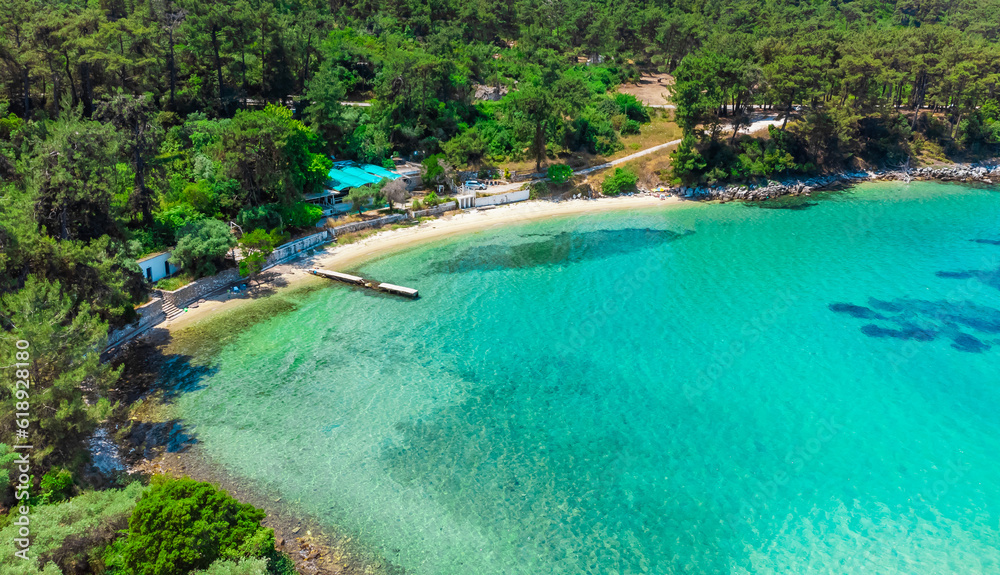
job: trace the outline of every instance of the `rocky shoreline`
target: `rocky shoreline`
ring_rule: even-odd
[[[696,200],[713,200],[730,201],[737,200],[758,201],[772,199],[786,195],[808,195],[814,191],[820,191],[869,181],[900,181],[907,182],[919,180],[992,184],[996,181],[1000,181],[1000,165],[990,164],[958,164],[950,167],[903,169],[871,171],[852,171],[805,178],[793,178],[777,181],[770,181],[760,185],[719,186],[709,187],[679,187],[668,191],[676,196]]]

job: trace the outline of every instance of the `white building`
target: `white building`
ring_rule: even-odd
[[[171,256],[171,252],[162,252],[147,256],[139,260],[138,263],[144,275],[149,282],[154,282],[174,274],[180,270],[180,268],[171,264],[168,260]]]

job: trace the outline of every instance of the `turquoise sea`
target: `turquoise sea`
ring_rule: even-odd
[[[1000,190],[927,183],[867,185],[840,192],[759,204],[691,205],[553,219],[452,238],[383,257],[356,269],[367,276],[420,289],[421,299],[412,302],[331,283],[305,296],[298,307],[255,323],[210,356],[191,358],[202,367],[175,400],[189,431],[216,462],[251,482],[265,482],[307,511],[409,573],[431,575],[753,573],[1000,573]]]

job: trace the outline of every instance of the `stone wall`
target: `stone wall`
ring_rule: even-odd
[[[530,193],[529,189],[516,191],[488,196],[477,197],[475,200],[475,206],[480,207],[492,205],[497,205],[523,201],[529,199]]]
[[[266,269],[292,258],[296,256],[303,251],[310,249],[327,242],[331,239],[329,231],[324,231],[287,243],[277,248],[269,257],[263,268]]]
[[[147,330],[165,320],[166,315],[162,308],[163,303],[163,299],[155,297],[152,301],[136,309],[139,314],[139,319],[134,323],[117,330],[114,330],[109,333],[107,348],[110,349],[133,339]]]
[[[201,279],[173,291],[161,291],[164,300],[179,308],[182,308],[195,301],[222,289],[226,288],[242,280],[237,269],[227,269],[219,274]]]
[[[330,230],[335,237],[346,233],[350,233],[370,228],[374,228],[393,223],[405,220],[407,216],[403,214],[396,214],[371,220],[351,223],[335,227]]]
[[[447,211],[453,210],[457,208],[457,202],[452,201],[437,206],[433,208],[407,212],[410,218],[416,218],[437,215],[439,215]]]

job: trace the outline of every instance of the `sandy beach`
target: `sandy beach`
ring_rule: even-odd
[[[310,281],[323,281],[304,271],[311,268],[320,268],[342,271],[369,259],[434,240],[458,234],[477,232],[497,227],[553,217],[562,217],[590,213],[675,206],[686,202],[673,196],[662,200],[655,196],[633,196],[591,200],[581,199],[556,202],[548,201],[530,201],[502,206],[486,210],[475,210],[448,215],[410,227],[383,231],[355,243],[344,245],[330,245],[313,256],[304,256],[265,271],[267,284],[284,288]],[[170,331],[181,330],[221,309],[232,309],[255,298],[233,297],[225,292],[212,296],[172,321],[160,326]]]

